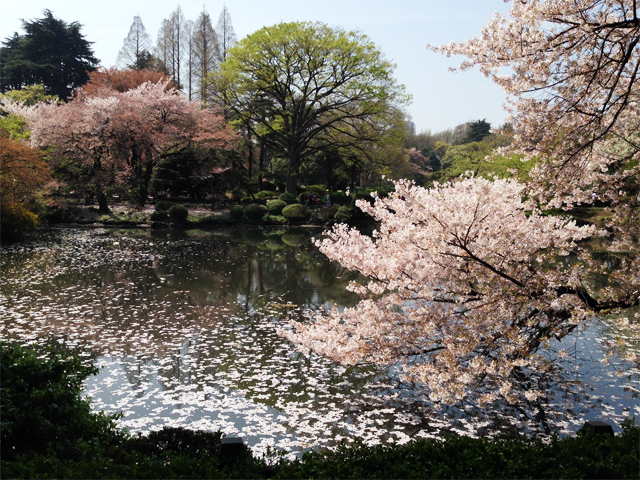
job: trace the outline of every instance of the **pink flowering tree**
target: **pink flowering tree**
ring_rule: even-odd
[[[212,110],[200,108],[199,104],[187,101],[183,94],[174,89],[166,82],[147,82],[123,92],[110,88],[101,88],[87,94],[80,89],[72,100],[65,104],[41,103],[31,107],[4,105],[6,109],[22,115],[27,119],[31,130],[31,141],[37,147],[52,147],[53,156],[64,162],[71,162],[87,174],[93,183],[102,212],[107,209],[104,187],[115,182],[125,182],[138,188],[139,204],[144,206],[153,169],[163,155],[183,149],[196,147],[229,149],[234,147],[236,136],[227,126],[222,115]]]
[[[407,377],[423,387],[431,401],[453,403],[473,397],[483,404],[499,399],[532,401],[545,393],[535,385],[536,374],[553,370],[553,343],[593,317],[640,305],[640,257],[638,247],[640,188],[638,159],[640,155],[638,84],[640,27],[635,0],[581,2],[574,0],[536,0],[514,3],[508,19],[498,15],[488,23],[478,38],[433,49],[446,54],[468,56],[461,69],[477,66],[506,90],[517,140],[499,153],[516,152],[535,164],[529,183],[468,177],[427,190],[401,180],[390,199],[376,199],[374,205],[361,201],[357,205],[379,222],[372,237],[340,224],[316,243],[327,256],[369,279],[349,286],[363,298],[356,307],[319,314],[313,321],[294,321],[280,332],[301,347],[346,364],[402,365]],[[550,207],[568,208],[597,200],[614,214],[606,231],[577,224],[566,217],[544,213]],[[625,252],[613,272],[583,249],[584,240],[596,235],[608,236],[614,248]],[[595,274],[607,274],[608,284],[595,289],[592,280]],[[638,336],[638,324],[622,316],[619,322]]]
[[[578,203],[590,203],[596,199],[609,205],[616,215],[611,224],[621,241],[629,240],[628,234],[637,235],[640,198],[640,105],[639,98],[640,46],[640,23],[637,0],[595,0],[588,2],[573,0],[535,0],[524,2],[514,2],[507,18],[498,14],[487,23],[480,36],[465,42],[430,48],[447,55],[462,55],[468,58],[459,66],[462,70],[477,67],[508,93],[508,106],[516,135],[516,142],[505,149],[523,154],[525,159],[536,162],[528,194],[547,207],[570,207]]]

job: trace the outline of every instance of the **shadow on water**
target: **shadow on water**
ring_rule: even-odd
[[[477,435],[493,434],[497,431],[574,432],[586,419],[605,418],[616,422],[639,413],[637,398],[639,383],[638,368],[614,358],[608,367],[602,339],[620,342],[625,333],[613,331],[603,322],[577,332],[558,346],[570,352],[553,380],[548,378],[548,398],[537,405],[496,405],[487,410],[468,405],[446,408],[430,405],[419,390],[403,383],[396,372],[334,364],[315,355],[303,355],[275,332],[288,316],[299,316],[323,307],[354,305],[359,299],[344,288],[358,276],[329,261],[312,245],[310,238],[322,232],[299,229],[144,230],[66,229],[38,233],[30,242],[2,247],[0,278],[2,336],[26,343],[65,343],[102,367],[101,374],[86,380],[87,394],[93,398],[95,408],[111,413],[123,411],[122,425],[133,431],[146,431],[171,426],[223,431],[229,435],[241,435],[259,451],[270,445],[291,451],[357,438],[374,443],[438,435],[442,430]],[[637,351],[639,345],[630,341],[628,348]]]

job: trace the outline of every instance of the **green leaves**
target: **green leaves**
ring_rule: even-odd
[[[294,22],[266,27],[245,38],[232,48],[215,79],[218,101],[230,112],[235,126],[247,129],[268,144],[275,154],[288,159],[290,174],[297,175],[302,162],[318,151],[343,148],[359,148],[371,143],[378,145],[390,142],[388,133],[398,128],[396,113],[409,99],[402,86],[396,83],[392,75],[394,66],[386,60],[369,39],[360,33],[331,28],[322,23]]]

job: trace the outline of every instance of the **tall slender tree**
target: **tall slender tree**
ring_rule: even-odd
[[[212,25],[210,16],[205,8],[203,10],[195,21],[193,37],[194,76],[196,83],[196,89],[201,102],[207,102],[209,84],[210,86],[209,74],[216,69],[220,55],[220,49],[216,33]]]
[[[192,101],[194,86],[194,77],[195,73],[194,64],[194,22],[191,20],[187,20],[184,26],[185,38],[184,44],[185,50],[184,54],[185,58],[185,73],[186,77],[185,84],[186,94],[189,101]]]
[[[237,39],[231,20],[231,17],[225,3],[223,4],[223,8],[220,14],[216,28],[216,35],[219,47],[219,58],[220,62],[224,61],[227,56],[227,51],[236,43]]]
[[[184,62],[184,53],[188,38],[187,32],[186,19],[179,5],[172,13],[168,19],[163,20],[158,35],[156,49],[158,57],[163,61],[165,68],[164,72],[172,76],[175,83],[181,86],[182,63]]]
[[[138,69],[149,68],[149,61],[150,53],[153,47],[152,41],[143,24],[140,15],[135,15],[127,36],[124,40],[123,45],[118,54],[117,63],[124,67]]]

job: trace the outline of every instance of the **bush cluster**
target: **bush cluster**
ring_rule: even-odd
[[[27,232],[39,228],[40,223],[37,215],[25,208],[17,202],[4,202],[0,207],[0,239],[3,241],[11,241],[19,239]]]
[[[81,396],[82,380],[97,371],[96,367],[84,365],[77,357],[65,352],[48,351],[44,358],[39,358],[33,351],[0,342],[0,397],[2,408],[0,431],[3,478],[637,478],[640,461],[640,428],[630,420],[623,424],[622,433],[616,436],[596,435],[582,430],[574,437],[563,438],[553,437],[550,442],[519,436],[490,439],[477,439],[452,435],[439,439],[417,440],[404,445],[370,446],[357,442],[351,444],[343,443],[333,450],[311,451],[291,462],[282,457],[258,458],[249,450],[234,459],[221,458],[218,452],[221,432],[196,432],[178,428],[167,428],[144,436],[132,437],[116,428],[113,417],[91,412],[89,402]]]

